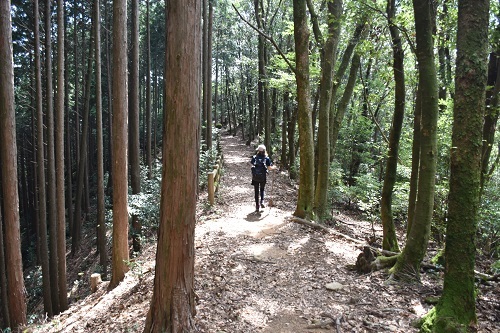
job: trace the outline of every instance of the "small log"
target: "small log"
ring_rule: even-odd
[[[93,273],[91,276],[90,280],[91,288],[91,292],[93,293],[97,291],[98,285],[102,282],[101,278],[101,274],[97,273]]]

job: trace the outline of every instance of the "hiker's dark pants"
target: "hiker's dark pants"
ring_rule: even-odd
[[[254,188],[255,197],[255,201],[256,205],[259,205],[259,194],[260,196],[260,200],[263,201],[264,199],[264,194],[265,186],[266,182],[253,182]]]

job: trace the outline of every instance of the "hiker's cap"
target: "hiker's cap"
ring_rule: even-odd
[[[266,151],[266,149],[265,145],[262,144],[258,146],[257,151]]]

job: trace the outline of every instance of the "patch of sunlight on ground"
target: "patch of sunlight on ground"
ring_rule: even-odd
[[[288,246],[287,252],[290,254],[292,254],[296,252],[301,248],[309,241],[310,237],[306,236],[308,237],[303,237],[302,239],[298,239],[296,242],[292,243]]]
[[[244,186],[234,186],[232,187],[231,188],[231,193],[234,194],[241,194],[241,193],[249,195],[248,194],[249,192],[248,187]]]
[[[262,254],[275,246],[274,243],[269,243],[265,244],[253,244],[243,248],[243,250],[249,252],[247,253],[255,255],[257,256],[262,255]]]
[[[341,243],[333,241],[328,241],[324,243],[327,250],[334,254],[335,254],[348,260],[356,260],[358,254],[353,247],[353,246],[346,243]]]
[[[421,317],[427,313],[427,311],[423,306],[419,299],[413,299],[411,302],[411,309],[413,309],[413,312],[418,316],[416,317]]]
[[[272,300],[265,298],[258,298],[252,297],[252,303],[242,309],[240,313],[241,318],[246,321],[253,323],[259,327],[265,327],[268,323],[268,318],[276,315],[280,312],[286,309],[278,300]]]

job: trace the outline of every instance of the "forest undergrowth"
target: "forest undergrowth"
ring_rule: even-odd
[[[208,206],[206,194],[201,194],[198,206],[195,245],[196,250],[195,283],[197,310],[195,321],[199,332],[261,332],[265,333],[330,332],[418,332],[412,324],[432,307],[442,291],[442,271],[430,269],[422,272],[420,284],[403,284],[387,283],[387,272],[379,271],[361,275],[352,268],[362,248],[358,242],[292,222],[291,218],[295,205],[298,184],[290,180],[285,170],[270,174],[267,186],[267,203],[273,203],[257,214],[254,210],[253,188],[250,183],[250,167],[248,163],[254,151],[237,137],[224,135],[222,139],[224,166],[221,184],[214,206]],[[42,301],[31,300],[31,324],[25,332],[142,332],[152,296],[156,246],[154,237],[145,240],[142,252],[131,259],[129,272],[119,286],[111,291],[107,290],[108,281],[102,282],[95,293],[90,293],[89,276],[97,270],[98,255],[92,250],[95,239],[89,227],[80,253],[68,259],[68,288],[71,292],[69,310],[49,320],[44,318]],[[357,240],[375,240],[374,247],[381,242],[382,228],[363,219],[359,213],[337,207],[333,220],[326,226]],[[500,332],[500,288],[498,283],[477,284],[478,332]],[[437,253],[438,247],[431,242],[428,258]],[[401,240],[405,230],[400,230]]]

